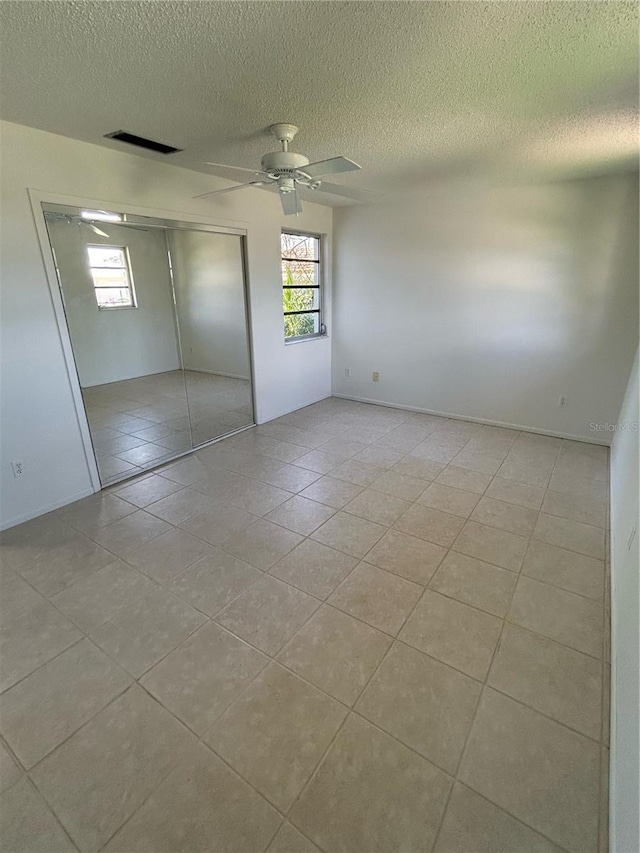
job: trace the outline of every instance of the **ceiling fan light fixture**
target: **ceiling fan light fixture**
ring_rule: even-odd
[[[279,191],[284,194],[294,192],[296,188],[294,179],[291,177],[280,177],[278,180]]]

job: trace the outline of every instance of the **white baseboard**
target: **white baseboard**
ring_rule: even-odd
[[[237,379],[247,381],[251,380],[249,376],[235,374],[193,367],[185,365],[184,366],[183,370],[187,371],[207,374],[219,376],[227,378]]]
[[[0,530],[5,530],[46,514],[76,501],[96,493],[92,488],[88,488],[69,497],[64,498],[53,503],[14,518],[0,523]]]
[[[308,401],[289,409],[283,410],[276,414],[271,415],[268,419],[261,419],[256,421],[257,426],[263,424],[297,411],[306,407],[322,401],[336,395],[329,394],[308,400]]]
[[[517,430],[543,435],[577,441],[609,447],[609,443],[589,437],[568,433],[542,429],[525,425],[491,420],[464,415],[450,413],[419,407],[399,404],[373,399],[342,394],[334,392],[331,396],[343,399],[396,409],[432,415],[449,419],[458,420]]]

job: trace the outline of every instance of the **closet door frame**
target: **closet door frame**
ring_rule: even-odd
[[[28,188],[27,192],[32,212],[64,360],[88,474],[93,493],[101,492],[103,488],[111,488],[113,484],[103,487],[100,478],[87,415],[64,306],[55,256],[49,238],[44,209],[45,205],[61,205],[87,210],[105,210],[126,214],[129,223],[160,227],[238,235],[241,239],[241,246],[244,287],[245,320],[251,379],[251,392],[254,424],[243,427],[233,432],[241,432],[252,427],[255,423],[256,414],[252,333],[247,256],[247,223],[231,220],[206,218],[198,215],[164,209],[145,208],[118,201],[65,195]],[[177,459],[193,452],[193,448],[176,454],[172,459]],[[221,440],[222,436],[198,447],[203,447]]]

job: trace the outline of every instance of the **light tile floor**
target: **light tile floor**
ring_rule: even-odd
[[[1,534],[2,653],[0,690],[1,849],[10,853],[71,850],[131,853],[382,851],[454,853],[595,853],[606,850],[608,741],[607,450],[603,447],[333,399],[327,400],[206,448],[170,465]]]
[[[91,431],[98,469],[104,486],[136,475],[218,436],[253,423],[253,413],[250,384],[248,380],[235,379],[201,372],[176,370],[83,389],[83,399]]]

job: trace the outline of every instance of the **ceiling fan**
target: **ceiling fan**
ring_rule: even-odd
[[[282,145],[282,150],[268,153],[263,156],[261,162],[261,171],[215,163],[205,163],[228,173],[237,173],[238,179],[246,182],[234,186],[201,194],[193,198],[201,198],[220,193],[225,193],[249,187],[254,187],[270,190],[278,190],[285,215],[296,214],[303,211],[298,189],[319,190],[326,193],[365,202],[377,198],[379,194],[369,191],[342,186],[324,181],[325,176],[344,172],[360,170],[360,166],[351,160],[340,156],[312,163],[303,155],[289,150],[289,146],[298,131],[298,127],[289,123],[277,123],[270,126],[269,130]],[[245,181],[248,174],[253,176],[253,180]]]

